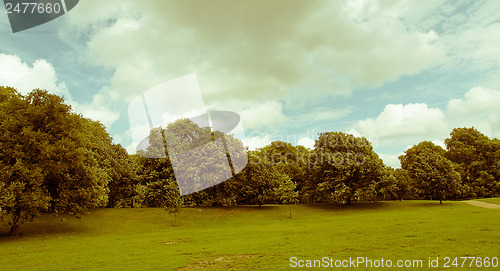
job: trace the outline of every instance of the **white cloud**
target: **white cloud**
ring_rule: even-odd
[[[470,89],[465,95],[463,99],[454,99],[450,100],[447,106],[447,115],[454,127],[469,127],[473,126],[489,136],[496,137],[500,137],[500,91],[495,90],[478,86]]]
[[[286,108],[292,108],[304,101],[334,95],[349,95],[355,87],[376,87],[406,75],[414,74],[439,64],[445,51],[435,44],[441,39],[432,29],[409,28],[401,18],[414,13],[412,3],[349,1],[344,2],[286,1],[262,1],[254,2],[230,1],[204,2],[151,0],[139,3],[125,0],[106,1],[82,0],[70,16],[65,16],[66,23],[59,35],[67,40],[87,37],[87,46],[84,58],[92,64],[111,69],[114,73],[108,84],[101,89],[97,99],[84,106],[83,112],[98,118],[109,127],[117,120],[116,105],[128,103],[133,97],[155,85],[192,72],[197,75],[206,106],[212,105],[239,113],[245,129],[270,129],[291,124],[300,125],[306,122],[321,122],[346,117],[352,112],[352,108],[337,109],[319,108],[314,112],[300,117],[284,115],[282,104],[275,101],[287,99]]]
[[[69,26],[60,33],[67,37],[88,35],[86,56],[91,63],[111,69],[115,72],[109,83],[97,94],[103,99],[96,99],[88,108],[98,108],[100,112],[117,104],[127,103],[132,97],[154,85],[190,73],[197,73],[206,105],[223,105],[240,114],[245,127],[251,129],[267,129],[287,121],[299,124],[308,119],[315,123],[349,116],[350,110],[330,110],[322,108],[301,117],[285,116],[281,103],[274,101],[294,98],[294,103],[285,102],[287,110],[303,100],[328,97],[332,95],[349,95],[353,89],[365,87],[373,88],[408,75],[417,74],[427,69],[445,64],[445,68],[467,66],[476,70],[497,69],[499,61],[499,26],[498,3],[491,1],[478,8],[474,7],[464,13],[457,8],[438,1],[362,1],[269,1],[257,2],[221,1],[206,3],[186,1],[147,1],[139,4],[133,1],[115,0],[108,1],[89,0],[80,2],[71,16],[64,16]],[[381,145],[396,144],[409,144],[430,138],[440,139],[449,133],[450,126],[446,122],[453,118],[436,108],[430,108],[424,104],[388,105],[377,118],[360,121],[355,128],[368,138],[378,138]],[[494,133],[499,121],[493,113],[486,117],[489,129]],[[109,114],[107,122],[112,123],[116,116]],[[499,83],[498,76],[492,81]]]
[[[256,104],[249,108],[244,109],[241,113],[242,120],[243,124],[246,129],[257,129],[266,127],[270,127],[281,124],[285,121],[286,118],[282,111],[282,107],[281,103],[273,101],[265,102],[264,103]]]
[[[74,104],[68,91],[66,85],[62,82],[58,82],[55,70],[52,64],[43,59],[38,59],[31,65],[23,61],[18,57],[14,55],[0,54],[0,85],[15,87],[21,94],[26,94],[37,88],[45,89],[51,93],[64,96],[66,103]]]
[[[259,2],[221,1],[216,3],[148,1],[138,4],[132,1],[115,1],[111,3],[88,0],[80,3],[72,16],[67,16],[67,29],[61,30],[61,35],[68,36],[89,33],[87,56],[92,63],[116,70],[109,86],[101,90],[114,102],[120,102],[113,98],[127,99],[154,84],[190,73],[197,73],[207,103],[230,99],[237,99],[257,102],[286,97],[297,86],[308,86],[311,91],[293,93],[304,99],[313,98],[312,92],[327,94],[348,94],[356,87],[375,87],[409,74],[414,74],[437,64],[444,54],[443,50],[434,44],[439,38],[433,30],[410,30],[400,18],[413,12],[399,3],[357,2],[265,1]]]
[[[432,143],[436,145],[441,147],[446,150],[446,146],[444,142],[444,140],[431,140]]]
[[[271,143],[271,138],[269,135],[265,135],[263,136],[248,136],[243,140],[243,144],[249,148],[250,150],[254,150],[265,146]]]
[[[328,121],[337,120],[346,117],[353,112],[353,108],[351,107],[334,109],[325,107],[315,107],[312,112],[307,113],[296,116],[292,118],[295,125],[305,123],[324,122]]]
[[[350,134],[354,136],[355,137],[359,137],[362,135],[355,129],[352,128],[345,133]]]
[[[497,34],[500,30],[500,14],[497,12],[500,8],[500,3],[497,1],[487,1],[482,3],[477,2],[468,9],[463,11],[455,11],[456,13],[450,21],[443,22],[443,37],[441,41],[448,54],[447,65],[448,68],[454,70],[459,67],[472,71],[481,71],[488,72],[493,68],[498,68],[500,60],[500,48],[496,45],[500,43],[500,36]]]
[[[385,165],[395,168],[400,168],[401,166],[399,158],[400,155],[404,154],[404,152],[399,152],[401,153],[393,154],[378,153],[379,156],[383,161]]]
[[[388,104],[375,120],[371,118],[356,122],[356,129],[352,129],[347,132],[355,135],[374,136],[380,140],[381,146],[390,146],[405,145],[407,149],[425,140],[429,141],[446,149],[444,142],[453,128],[460,127],[474,127],[483,133],[491,137],[500,137],[500,91],[479,86],[470,89],[462,98],[449,100],[446,113],[437,108],[430,108],[424,103],[416,104],[398,105]],[[380,153],[379,155],[387,165],[400,167],[397,159],[401,154]]]
[[[311,148],[310,149],[314,148],[315,140],[311,138],[305,137],[301,137],[303,138],[299,138],[298,142],[297,140],[297,145],[301,145],[307,148]]]
[[[462,117],[473,116],[480,116],[492,114],[497,113],[499,109],[500,101],[500,91],[482,87],[474,87],[467,92],[464,96],[465,99],[452,99],[448,104],[448,111],[450,115]]]
[[[358,122],[356,126],[360,133],[367,138],[374,137],[378,138],[380,146],[385,146],[393,144],[410,144],[431,138],[441,138],[449,132],[449,128],[446,122],[446,116],[439,108],[429,108],[425,103],[417,103],[415,104],[399,105],[391,104],[387,105],[379,116],[375,119],[370,118]]]
[[[45,89],[49,92],[57,95],[64,96],[65,103],[70,104],[75,112],[79,113],[91,119],[99,121],[109,128],[120,117],[119,113],[109,108],[108,100],[104,99],[99,95],[94,96],[93,102],[88,104],[79,103],[73,100],[64,82],[60,82],[57,78],[56,72],[52,64],[43,59],[38,59],[31,65],[22,61],[19,57],[11,55],[0,54],[0,85],[15,87],[21,94],[26,94],[36,88]]]
[[[105,127],[110,128],[113,123],[119,119],[120,113],[114,111],[106,106],[93,104],[88,104],[84,105],[79,105],[75,106],[75,111],[93,120],[100,121]]]

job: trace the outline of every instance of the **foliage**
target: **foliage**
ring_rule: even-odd
[[[354,201],[375,200],[380,192],[377,188],[384,175],[384,165],[382,161],[374,151],[370,142],[365,137],[358,137],[340,132],[328,132],[326,133],[320,133],[318,138],[315,143],[315,147],[313,154],[308,162],[311,166],[310,177],[307,190],[309,201],[319,202],[323,201],[330,202],[338,202],[344,204],[349,204]]]
[[[174,214],[174,219],[173,226],[177,226],[177,214],[180,213],[183,202],[176,184],[177,183],[171,182],[166,186],[162,188],[167,191],[166,192],[164,197],[165,201],[165,203],[164,207],[167,212],[171,214]]]
[[[258,151],[251,151],[249,154],[249,162],[245,169],[237,176],[240,181],[239,188],[240,189],[238,198],[240,204],[256,204],[260,206],[267,203],[274,203],[276,200],[276,195],[274,189],[279,187],[281,174],[268,158]]]
[[[297,186],[297,191],[301,191],[306,185],[307,175],[308,159],[310,154],[310,150],[300,145],[294,147],[291,143],[280,141],[272,141],[269,145],[265,146],[259,150],[260,154],[268,159],[280,173],[288,175]]]
[[[144,157],[161,157],[163,153],[164,158],[140,158],[142,182],[144,184],[159,178],[171,178],[181,182],[180,188],[186,191],[199,191],[184,196],[185,205],[211,206],[220,205],[236,205],[238,189],[238,178],[233,176],[235,172],[242,170],[237,167],[246,156],[242,151],[242,142],[230,135],[225,135],[219,131],[213,131],[208,127],[201,127],[188,119],[180,119],[168,125],[165,129],[157,127],[151,131],[147,149],[139,154]],[[230,179],[222,183],[217,184],[221,177]],[[227,165],[234,166],[229,172]],[[173,162],[177,165],[174,173]],[[239,162],[231,165],[232,161]],[[229,152],[231,155],[229,160]]]
[[[129,155],[121,145],[113,145],[110,152],[112,156],[111,162],[108,169],[111,179],[110,183],[108,185],[109,190],[108,197],[108,207],[133,207],[133,198],[135,194],[135,186],[140,180],[138,175],[139,165],[137,162],[137,157]]]
[[[65,104],[63,98],[38,89],[24,96],[12,88],[0,87],[0,134],[1,204],[3,217],[7,219],[12,227],[11,234],[15,235],[20,224],[30,220],[46,211],[57,213],[81,214],[88,208],[104,206],[108,199],[108,184],[111,178],[109,172],[111,140],[102,124],[85,118],[72,112],[71,107]]]
[[[405,154],[399,157],[403,169],[407,171],[409,176],[413,181],[417,189],[427,198],[440,200],[441,205],[443,199],[455,199],[461,192],[460,179],[460,175],[455,169],[455,165],[445,157],[445,150],[431,142],[424,141],[405,151]]]
[[[448,150],[445,156],[458,165],[457,170],[461,175],[464,188],[464,197],[489,197],[494,196],[500,193],[500,140],[496,139],[490,139],[473,127],[471,128],[455,128],[450,134],[450,138],[444,140]]]
[[[285,174],[281,174],[281,178],[279,187],[275,188],[275,192],[283,204],[288,204],[289,206],[289,214],[291,219],[292,217],[292,210],[291,205],[294,204],[298,203],[298,192],[294,190],[296,189],[296,184],[291,180],[289,176]]]
[[[397,180],[397,187],[396,198],[400,200],[405,199],[420,199],[419,194],[418,196],[418,191],[415,187],[415,183],[413,181],[410,177],[408,171],[404,170],[406,169],[399,168],[395,170],[394,171],[394,176]]]

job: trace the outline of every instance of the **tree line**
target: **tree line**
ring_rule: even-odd
[[[81,215],[89,208],[104,207],[162,207],[176,215],[182,206],[218,206],[309,203],[335,203],[348,204],[360,201],[418,199],[445,200],[497,196],[500,191],[500,140],[489,138],[474,128],[455,128],[445,142],[446,150],[426,140],[408,149],[400,156],[401,168],[394,169],[385,165],[366,138],[339,132],[321,132],[312,149],[276,140],[265,147],[248,152],[248,163],[243,170],[226,181],[203,190],[181,197],[170,157],[156,158],[152,154],[165,151],[165,138],[174,135],[167,150],[174,150],[178,153],[195,148],[222,136],[219,132],[198,126],[188,119],[180,119],[164,128],[154,128],[150,134],[148,147],[131,156],[121,145],[113,143],[103,124],[84,117],[72,111],[70,106],[65,104],[62,97],[37,89],[24,96],[11,87],[0,87],[0,216],[11,225],[10,235],[17,235],[21,224],[45,213]],[[217,166],[194,175],[195,169],[212,163],[196,159],[180,173],[190,177],[192,187],[197,187],[220,172]],[[230,135],[224,142],[224,148],[236,148],[243,143]],[[204,159],[213,159],[209,156],[203,155]]]

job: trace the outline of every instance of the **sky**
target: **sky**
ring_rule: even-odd
[[[83,0],[67,14],[45,24],[13,34],[4,7],[0,7],[0,85],[15,87],[24,94],[37,87],[63,96],[75,112],[103,123],[114,140],[133,154],[136,146],[132,139],[127,108],[134,97],[159,84],[190,74],[195,74],[207,110],[225,110],[239,113],[245,134],[244,143],[251,149],[262,147],[276,139],[311,147],[320,132],[340,131],[368,138],[386,165],[400,167],[398,158],[406,149],[426,139],[442,146],[454,127],[474,127],[490,137],[500,137],[500,1],[369,1],[359,0],[337,1],[247,1]]]

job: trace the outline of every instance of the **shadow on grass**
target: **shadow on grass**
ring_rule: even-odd
[[[75,233],[79,233],[87,231],[87,229],[79,219],[72,217],[64,217],[52,215],[43,215],[37,218],[33,221],[22,224],[19,229],[20,234],[19,236],[11,237],[8,236],[10,230],[10,226],[6,223],[0,224],[0,243],[5,242],[12,241],[27,237],[37,237],[42,236],[64,234]]]
[[[410,201],[405,201],[409,203],[408,206],[417,207],[427,207],[431,208],[436,207],[442,207],[449,206],[453,204],[461,202],[459,200],[455,201],[443,201],[443,204],[440,204],[439,200],[432,200],[434,201],[428,200],[412,200]]]

